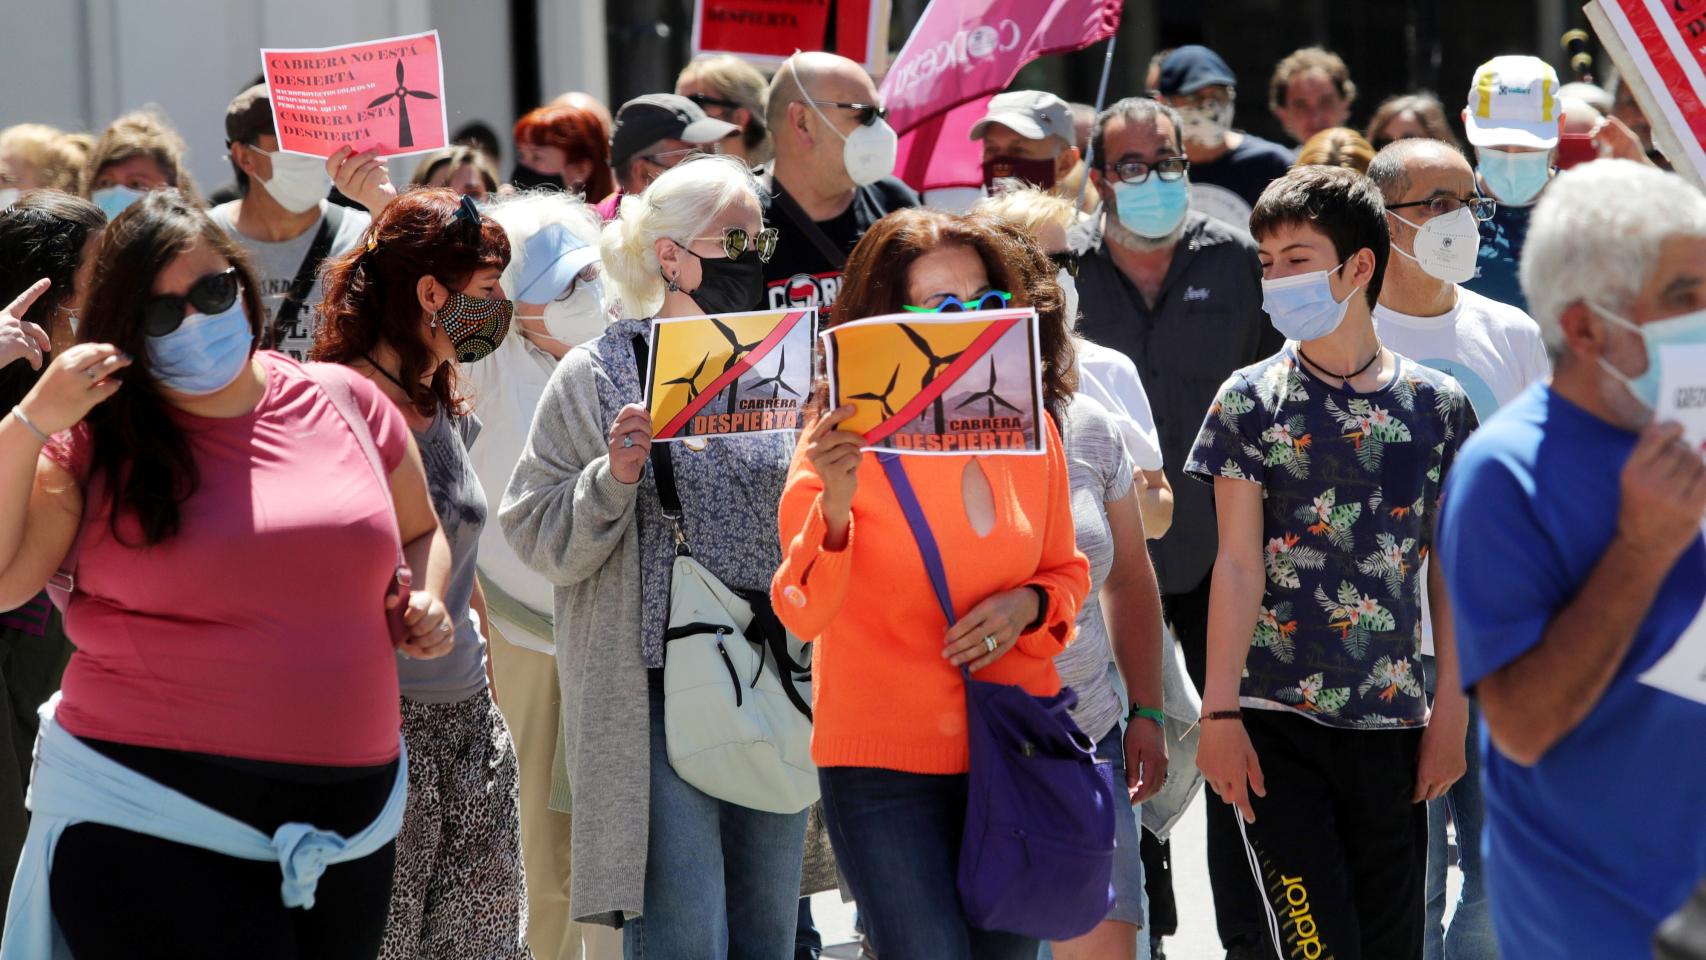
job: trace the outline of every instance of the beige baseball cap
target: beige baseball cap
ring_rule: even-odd
[[[1020,90],[1002,93],[991,99],[987,114],[970,128],[969,139],[975,140],[982,139],[989,124],[998,123],[1008,127],[1027,139],[1059,138],[1069,144],[1075,143],[1075,129],[1070,108],[1066,102],[1054,94],[1043,91]]]

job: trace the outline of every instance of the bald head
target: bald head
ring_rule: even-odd
[[[1570,96],[1562,96],[1559,100],[1563,117],[1562,133],[1568,135],[1590,135],[1596,132],[1604,114],[1586,100]]]
[[[791,103],[806,99],[864,103],[876,103],[876,88],[870,77],[858,63],[835,54],[814,51],[796,53],[778,69],[769,87],[766,106],[767,116],[774,118],[786,116]]]
[[[1426,197],[1410,197],[1424,180],[1431,186],[1437,181],[1467,179],[1470,186],[1466,193],[1473,193],[1474,172],[1466,158],[1456,146],[1447,142],[1420,137],[1397,140],[1380,150],[1368,168],[1367,175],[1381,191],[1383,198],[1388,205]]]

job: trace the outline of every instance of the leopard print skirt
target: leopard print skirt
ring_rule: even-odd
[[[456,704],[431,704],[402,699],[403,735],[409,750],[409,790],[402,828],[396,839],[396,867],[381,960],[531,960],[525,937],[527,915],[518,800],[518,764],[510,733],[488,689],[481,692]]]

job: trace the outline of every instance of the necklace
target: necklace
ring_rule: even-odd
[[[412,397],[414,393],[400,379],[392,374],[379,364],[369,355],[369,354],[363,353],[363,358],[374,369],[404,392],[405,396]]]
[[[1302,350],[1301,345],[1297,349],[1298,355],[1308,364],[1328,376],[1340,379],[1343,385],[1348,385],[1349,380],[1361,374],[1371,367],[1380,356],[1383,349],[1381,345],[1377,343],[1376,349],[1367,361],[1354,371],[1343,375],[1332,372],[1311,358]]]

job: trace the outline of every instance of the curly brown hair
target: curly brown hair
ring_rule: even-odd
[[[503,269],[510,259],[510,247],[504,230],[488,215],[476,222],[456,216],[462,205],[462,196],[447,188],[417,188],[401,194],[376,216],[360,246],[328,262],[322,280],[321,322],[310,359],[347,365],[368,356],[382,342],[398,356],[397,379],[408,386],[411,403],[420,416],[431,417],[439,408],[457,415],[466,411],[453,362],[438,367],[429,386],[421,385],[422,376],[440,362],[426,342],[426,318],[417,294],[418,281],[430,275],[453,291],[463,291],[476,271],[487,268]]]
[[[1044,399],[1058,426],[1060,410],[1075,390],[1073,347],[1065,318],[1064,297],[1056,281],[1052,261],[1021,230],[999,219],[983,215],[954,215],[926,208],[911,208],[891,213],[871,226],[849,256],[839,294],[824,322],[825,329],[853,320],[902,312],[908,298],[907,284],[913,263],[924,254],[946,246],[961,246],[976,252],[983,263],[991,288],[1012,292],[1014,306],[1032,306],[1039,311]]]

